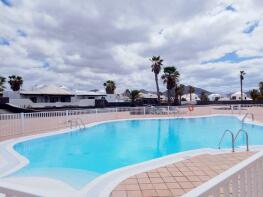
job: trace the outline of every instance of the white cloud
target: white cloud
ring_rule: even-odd
[[[241,57],[261,56],[263,52],[262,32],[263,4],[261,0],[206,0],[202,1],[196,0],[135,1],[131,0],[126,1],[116,0],[112,1],[104,0],[99,1],[93,0],[78,0],[73,2],[69,0],[60,0],[55,2],[50,0],[22,1],[14,0],[11,8],[0,3],[0,36],[10,40],[10,46],[0,45],[0,74],[6,76],[17,73],[25,78],[25,89],[35,84],[55,83],[83,89],[101,88],[104,81],[110,79],[116,80],[119,90],[130,88],[142,88],[154,90],[155,86],[153,74],[151,72],[149,58],[154,55],[161,55],[165,60],[164,65],[176,65],[181,73],[182,83],[195,85],[213,91],[235,91],[239,88],[238,75],[240,69],[245,69],[247,73],[245,84],[246,89],[254,88],[263,77],[262,71],[263,59],[257,59],[234,63],[222,62],[203,64],[201,62],[219,58],[228,53],[235,51]],[[259,21],[258,27],[250,34],[242,33],[249,21]],[[26,33],[26,38],[17,33],[18,29]],[[236,11],[225,10],[230,4]],[[50,66],[43,66],[46,62]],[[160,85],[163,90],[166,86]]]

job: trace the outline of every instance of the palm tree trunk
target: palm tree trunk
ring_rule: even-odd
[[[170,89],[167,89],[168,102],[168,105],[170,105]]]
[[[175,90],[174,104],[177,105],[179,104],[178,96],[177,87],[177,83],[174,88]]]
[[[159,105],[160,103],[160,94],[158,80],[158,76],[159,75],[155,74],[155,79],[157,92],[158,102]]]

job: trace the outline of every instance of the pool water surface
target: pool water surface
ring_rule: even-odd
[[[79,189],[97,177],[112,170],[122,167],[161,157],[171,154],[195,149],[206,148],[218,148],[218,144],[223,132],[227,129],[231,130],[235,133],[241,128],[245,129],[249,134],[249,143],[255,145],[263,144],[263,127],[255,125],[242,123],[237,117],[231,116],[213,116],[211,117],[168,119],[156,119],[134,120],[116,121],[98,124],[79,131],[43,137],[22,142],[15,145],[14,149],[29,160],[29,164],[10,176],[35,176],[47,177],[61,180],[75,188]],[[227,148],[231,147],[230,137],[226,137],[221,147]],[[245,145],[245,137],[242,133],[237,141],[237,145]]]

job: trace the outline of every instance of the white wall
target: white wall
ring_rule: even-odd
[[[8,97],[10,99],[18,99],[22,98],[19,92],[19,91],[14,92],[16,91],[4,91],[3,93],[3,97]]]
[[[72,102],[64,102],[46,103],[34,103],[29,99],[10,99],[9,102],[10,104],[23,108],[37,108],[54,107],[65,107],[69,106],[80,107],[84,107],[95,106],[95,99],[83,99]]]

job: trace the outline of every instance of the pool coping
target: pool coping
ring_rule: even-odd
[[[204,148],[202,149],[197,149],[189,151],[180,152],[159,158],[120,168],[110,171],[102,175],[90,182],[80,190],[75,190],[80,192],[83,196],[88,194],[94,196],[109,196],[110,192],[123,180],[140,172],[146,171],[158,167],[181,161],[191,156],[203,154],[208,153],[212,154],[225,152],[229,152],[230,149],[220,150],[208,148]],[[21,142],[38,138],[72,132],[78,132],[79,129],[65,129],[56,131],[43,134],[39,134],[11,139],[1,142],[0,143],[0,154],[3,158],[7,164],[4,168],[2,166],[0,169],[0,179],[7,175],[12,173],[20,169],[28,164],[29,162],[27,159],[14,150],[14,145]],[[132,120],[139,120],[162,119],[182,119],[199,118],[219,116],[227,116],[236,117],[241,120],[245,115],[229,114],[212,114],[210,115],[186,116],[183,115],[178,117],[174,116],[170,117],[148,117],[119,119],[109,120],[91,123],[87,124],[86,127],[87,128],[101,124],[105,123]],[[263,126],[263,123],[255,121],[248,120],[244,123]],[[258,150],[263,150],[263,145],[257,145],[253,146],[249,146],[253,149]],[[10,184],[3,184],[0,180],[0,186],[14,188],[14,185]],[[32,193],[29,188],[21,188],[21,191],[24,192]],[[38,196],[41,192],[39,190]],[[49,178],[47,178],[53,180],[55,179]]]

